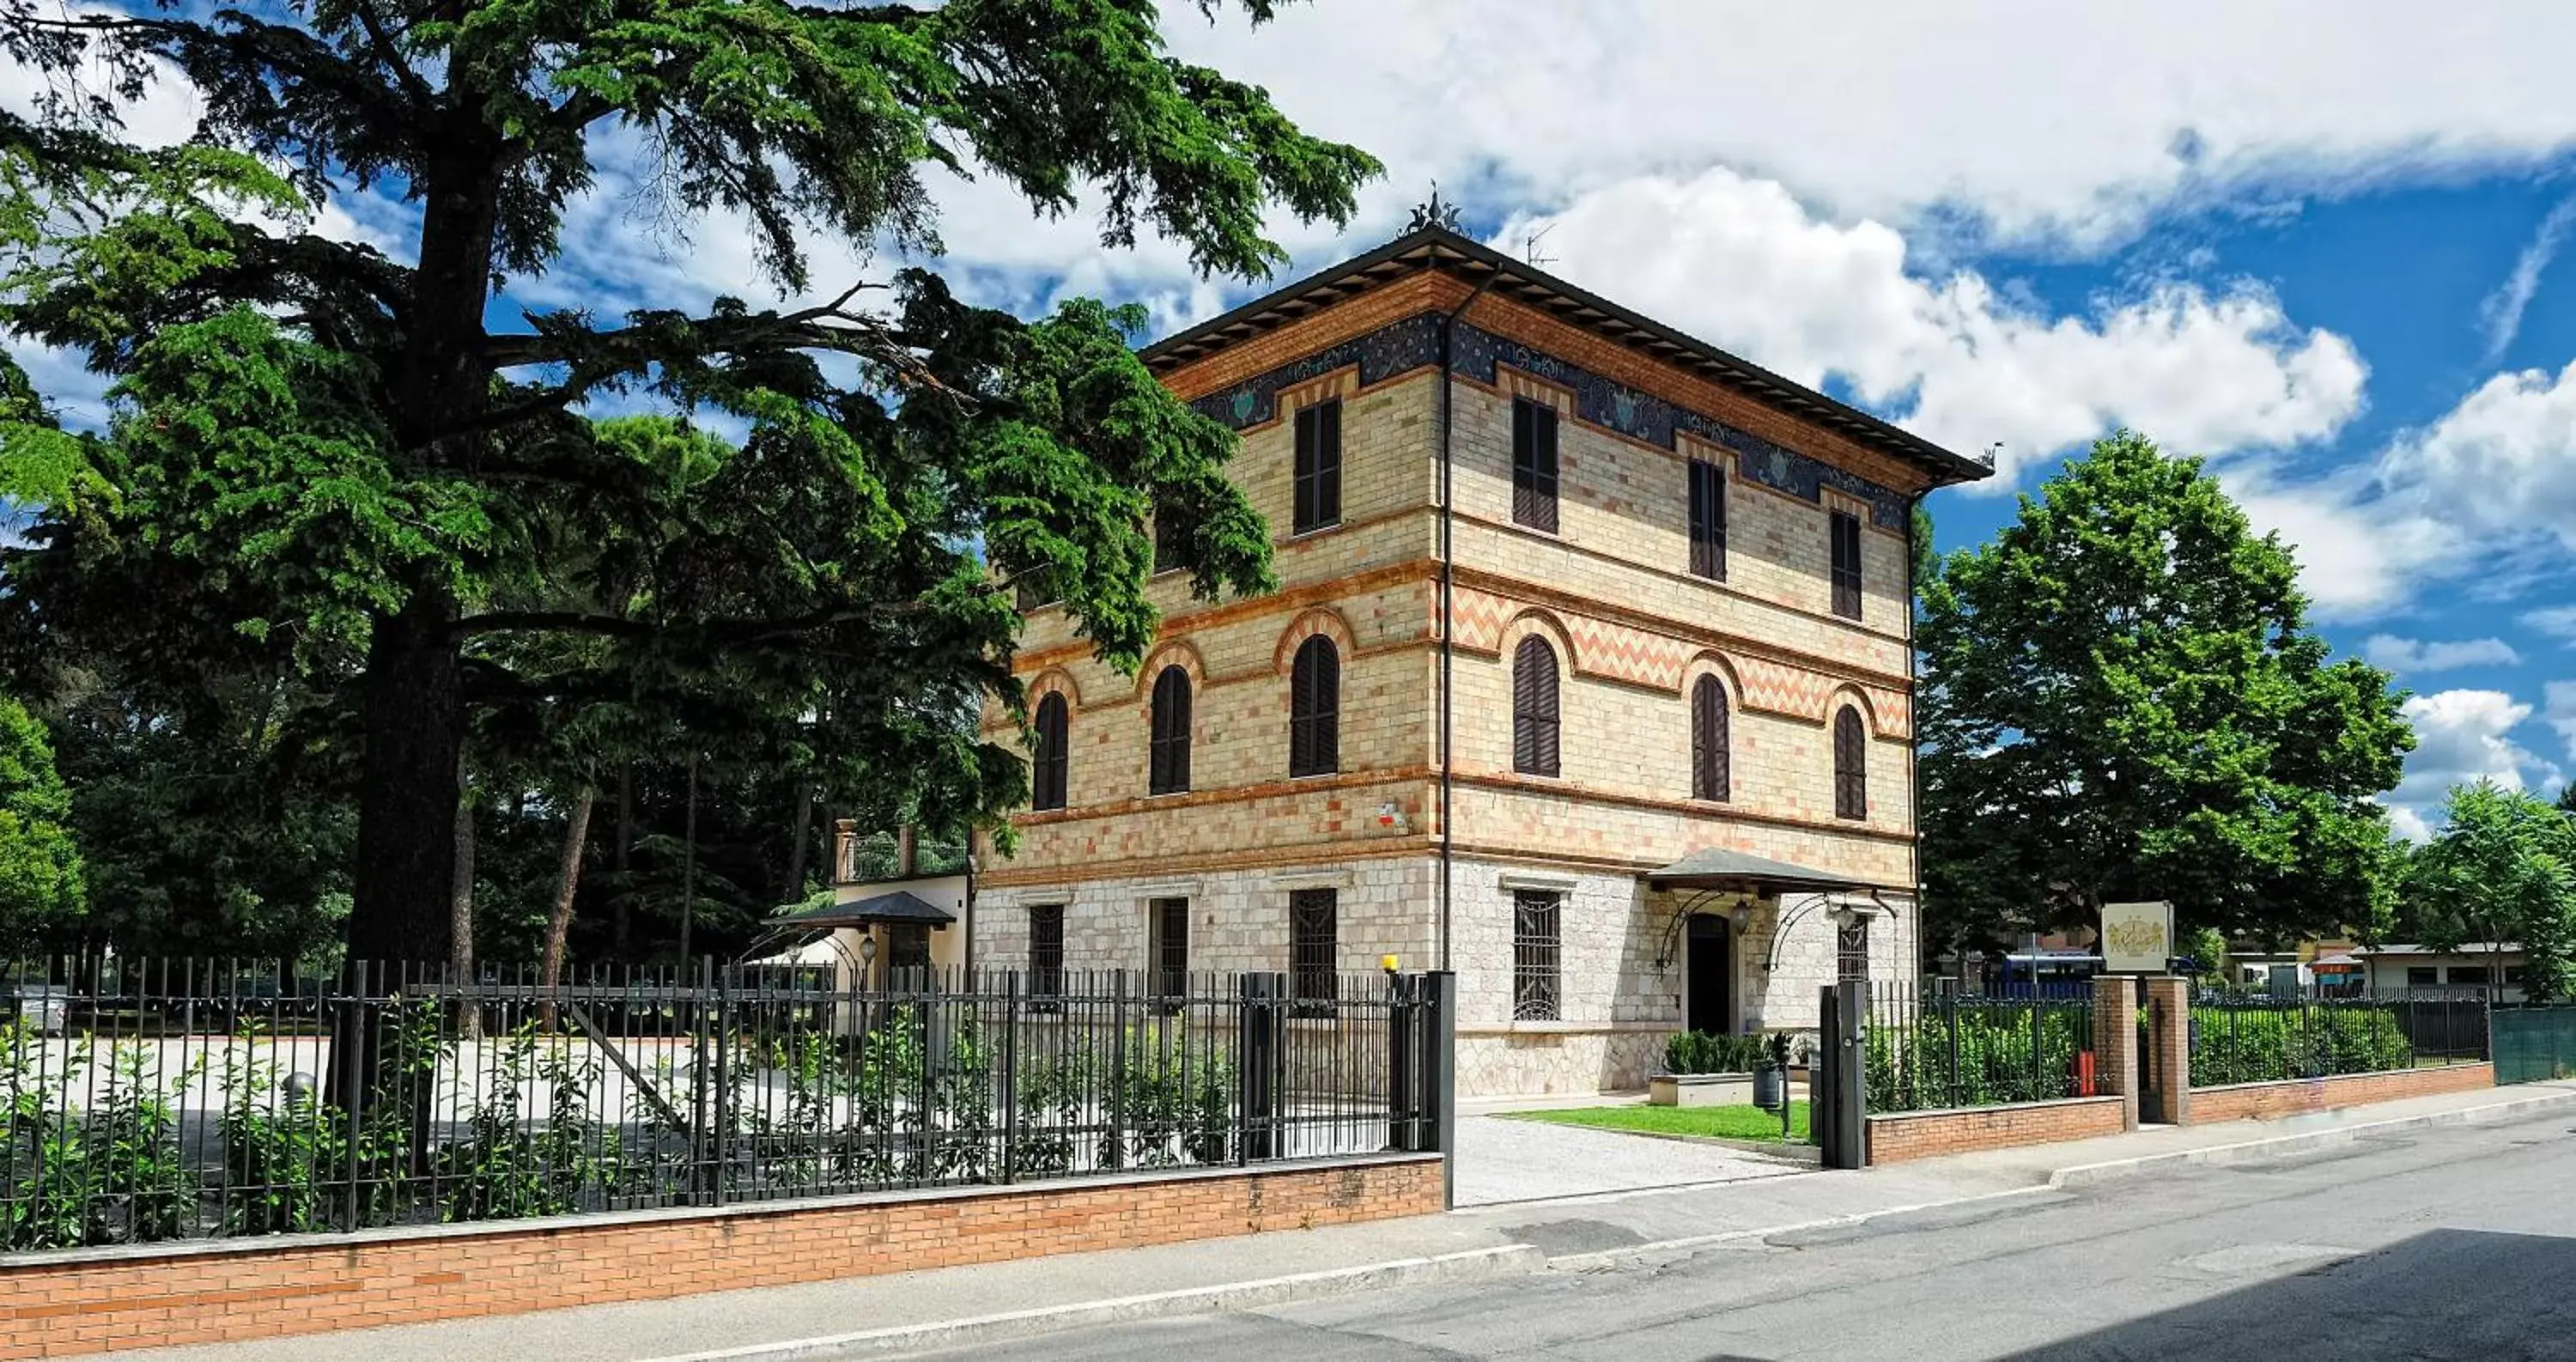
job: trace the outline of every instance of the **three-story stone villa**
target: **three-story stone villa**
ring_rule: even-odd
[[[1018,662],[1035,719],[1034,807],[1017,817],[1018,854],[979,857],[970,952],[980,969],[1073,970],[1287,970],[1299,992],[1397,955],[1406,969],[1453,967],[1459,977],[1458,1082],[1468,1094],[1636,1087],[1673,1029],[1811,1028],[1819,985],[1837,977],[1910,978],[1916,957],[1909,529],[1915,499],[1988,469],[1448,231],[1424,229],[1149,347],[1143,358],[1178,395],[1241,434],[1231,474],[1273,526],[1281,590],[1260,599],[1200,602],[1175,572],[1152,585],[1165,624],[1138,676],[1101,666],[1056,608],[1030,610]]]

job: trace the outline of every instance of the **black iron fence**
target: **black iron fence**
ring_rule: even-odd
[[[1866,1111],[1876,1113],[1999,1105],[2093,1095],[2097,1085],[2093,1071],[2093,1009],[2090,997],[1996,997],[1925,991],[1909,983],[1882,983],[1871,986],[1866,1028],[1864,1083]]]
[[[2346,997],[2212,991],[2197,995],[2191,1008],[2189,1073],[2193,1088],[2399,1070],[2488,1058],[2488,1001],[2480,991],[2472,990],[2423,990]]]
[[[978,1184],[1429,1147],[1433,1079],[1421,1038],[1438,1030],[1436,994],[1415,976],[1344,975],[1327,998],[1289,997],[1286,975],[1192,976],[1154,992],[1145,971],[1050,975],[1041,992],[1023,975],[900,970],[888,988],[837,990],[828,972],[703,964],[694,970],[600,969],[550,988],[522,969],[456,981],[439,969],[355,968],[325,980],[235,963],[110,961],[20,971],[8,984],[17,1015],[0,1020],[0,1251],[484,1220],[941,1185]]]

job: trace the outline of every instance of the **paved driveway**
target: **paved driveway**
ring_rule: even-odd
[[[1493,1116],[1467,1116],[1457,1122],[1456,1193],[1460,1207],[1780,1176],[1806,1170],[1806,1165],[1715,1145]]]

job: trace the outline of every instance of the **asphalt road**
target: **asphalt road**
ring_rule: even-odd
[[[2523,1123],[2417,1129],[2320,1154],[2249,1166],[2189,1169],[2072,1192],[2042,1192],[1604,1267],[1463,1285],[1392,1290],[1249,1313],[1116,1326],[923,1356],[952,1359],[1106,1362],[1169,1357],[1201,1362],[1412,1362],[1416,1359],[1520,1358],[1599,1362],[1788,1362],[1792,1359],[2237,1359],[2375,1362],[2379,1359],[2576,1359],[2576,1121],[2564,1112]]]

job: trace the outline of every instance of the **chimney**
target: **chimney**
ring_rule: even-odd
[[[916,873],[917,840],[915,827],[909,822],[899,826],[897,837],[897,879],[911,879]]]

